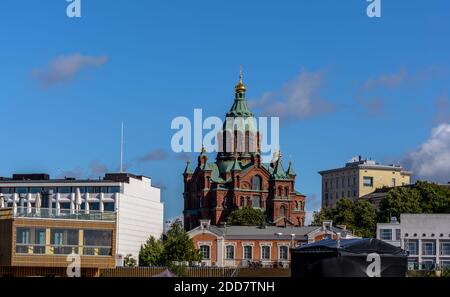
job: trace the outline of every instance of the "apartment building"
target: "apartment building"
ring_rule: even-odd
[[[122,265],[123,258],[129,254],[137,258],[141,245],[147,240],[149,236],[160,237],[163,231],[163,205],[160,200],[160,189],[152,186],[150,177],[139,176],[128,173],[108,173],[101,179],[96,180],[88,179],[84,180],[71,178],[59,179],[51,179],[48,174],[15,174],[10,178],[0,178],[0,209],[5,208],[12,209],[15,217],[19,214],[30,214],[34,216],[37,212],[48,215],[47,219],[54,218],[60,219],[65,216],[72,218],[76,215],[85,215],[102,218],[114,214],[117,233],[115,244],[117,265]]]
[[[409,185],[411,180],[411,172],[405,170],[399,165],[389,164],[391,165],[382,165],[373,160],[364,159],[360,156],[351,159],[344,167],[321,171],[319,173],[322,177],[322,207],[335,207],[338,200],[344,197],[352,199],[356,199],[373,192],[377,189],[385,187],[392,187],[404,185]]]
[[[400,222],[394,220],[387,224],[377,224],[377,238],[402,248],[408,251],[408,269],[414,270],[421,269],[429,270],[436,269],[440,267],[450,267],[450,214],[401,214]]]

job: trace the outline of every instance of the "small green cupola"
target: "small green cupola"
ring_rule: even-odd
[[[296,175],[295,171],[293,167],[292,160],[289,161],[289,166],[287,172],[288,175],[292,177],[292,176],[296,176]]]
[[[243,82],[242,66],[240,70],[240,75],[239,82],[235,87],[235,99],[233,104],[231,108],[227,114],[225,115],[228,117],[253,117],[253,115],[248,106],[246,99],[245,100],[246,87]]]
[[[284,169],[282,163],[282,158],[281,151],[280,151],[276,160],[275,161],[274,168],[271,177],[271,179],[277,180],[284,179],[288,179],[288,177],[285,170]]]

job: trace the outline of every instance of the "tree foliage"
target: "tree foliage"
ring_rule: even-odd
[[[377,218],[376,212],[374,206],[366,200],[358,200],[355,202],[347,198],[343,198],[337,201],[336,208],[323,208],[319,211],[314,213],[312,225],[321,226],[324,220],[332,220],[334,225],[346,225],[347,229],[352,231],[356,235],[364,237],[373,237],[375,234]]]
[[[450,213],[450,188],[431,183],[418,181],[411,187],[397,187],[390,190],[387,195],[380,203],[380,221],[389,222],[390,217],[395,217],[400,220],[400,214],[405,213]]]
[[[141,248],[139,255],[139,266],[162,266],[164,261],[163,262],[163,257],[164,249],[162,241],[158,240],[151,236]]]
[[[174,261],[184,262],[185,261],[201,261],[201,256],[198,250],[196,249],[192,240],[182,226],[180,221],[176,221],[171,226],[165,237],[162,239],[158,240],[151,236],[141,248],[139,255],[139,266],[172,266]]]
[[[124,259],[124,266],[127,267],[135,267],[137,265],[137,261],[136,260],[132,255],[133,254],[127,254]]]
[[[266,217],[265,213],[261,210],[250,207],[245,207],[238,209],[234,210],[228,217],[227,222],[229,225],[250,226],[258,226],[264,224],[266,221]]]

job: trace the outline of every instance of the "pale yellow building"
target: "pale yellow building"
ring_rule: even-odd
[[[372,160],[363,159],[359,156],[351,159],[344,167],[328,170],[320,171],[322,178],[322,207],[335,207],[338,200],[344,197],[354,199],[359,198],[367,194],[374,192],[377,188],[401,186],[410,184],[411,176],[412,173],[403,169],[400,165],[382,165]]]

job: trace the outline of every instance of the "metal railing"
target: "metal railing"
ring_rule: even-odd
[[[114,212],[89,211],[83,210],[60,209],[50,208],[37,208],[21,207],[17,207],[13,212],[13,216],[17,218],[44,218],[55,219],[78,220],[85,220],[108,221],[116,221],[116,213]]]

